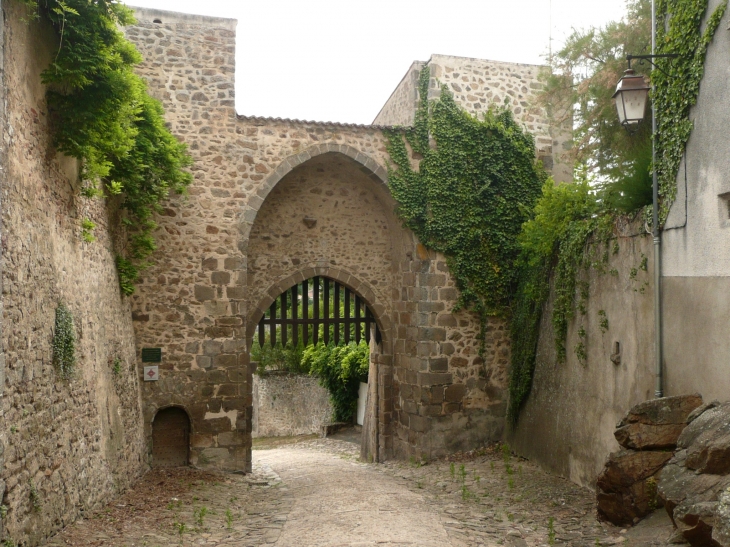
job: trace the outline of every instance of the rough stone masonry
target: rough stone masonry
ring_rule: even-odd
[[[247,351],[259,319],[277,295],[295,284],[316,275],[334,278],[357,292],[374,312],[384,339],[373,353],[371,422],[377,446],[372,455],[377,459],[415,455],[433,457],[500,437],[504,423],[509,345],[504,322],[495,319],[489,324],[485,357],[478,356],[478,321],[468,312],[451,313],[458,294],[443,257],[427,251],[397,219],[387,185],[387,156],[382,126],[411,122],[417,101],[415,82],[424,64],[432,68],[431,90],[437,94],[441,82],[449,87],[462,106],[477,114],[508,99],[517,117],[535,135],[541,159],[558,174],[567,173],[552,152],[563,144],[561,133],[554,137],[542,111],[533,104],[539,67],[442,56],[412,66],[372,126],[236,116],[234,105],[235,21],[139,9],[137,25],[125,30],[145,58],[139,72],[147,79],[151,93],[163,102],[173,133],[188,144],[195,160],[195,181],[187,197],[172,199],[159,220],[158,250],[132,302],[137,348],[160,347],[164,352],[159,381],[142,384],[145,429],[148,439],[156,411],[169,406],[183,407],[191,417],[191,461],[228,469],[250,469],[252,382]]]

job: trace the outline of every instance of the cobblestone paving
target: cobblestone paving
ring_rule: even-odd
[[[657,517],[626,531],[595,520],[594,494],[495,447],[434,462],[388,462],[379,466],[357,462],[359,447],[351,442],[307,438],[293,444],[276,444],[271,450],[254,450],[254,473],[248,476],[214,474],[191,469],[153,470],[134,488],[102,510],[69,527],[46,543],[46,547],[79,546],[151,547],[194,546],[380,546],[457,547],[496,546],[531,547],[557,545],[577,547],[620,545],[637,547],[666,545],[672,529],[658,511]]]

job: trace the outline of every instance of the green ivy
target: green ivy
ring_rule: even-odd
[[[330,392],[330,400],[333,406],[335,421],[344,422],[351,422],[356,414],[360,382],[367,382],[370,353],[368,343],[362,340],[359,344],[354,342],[344,345],[336,346],[332,344],[326,345],[321,342],[315,345],[311,345],[304,349],[301,366],[319,378],[320,384]]]
[[[661,59],[657,61],[660,69],[652,71],[652,82],[655,86],[653,97],[657,112],[657,152],[656,169],[661,197],[660,218],[664,222],[675,199],[677,190],[676,179],[683,153],[694,125],[689,117],[691,107],[696,103],[699,92],[700,82],[704,73],[704,64],[707,48],[726,10],[727,2],[722,2],[710,16],[703,32],[701,26],[708,7],[708,0],[657,0],[657,20],[666,24],[657,24],[657,53],[672,53],[680,55],[675,59]]]
[[[60,45],[52,63],[42,74],[42,82],[47,85],[47,103],[52,116],[54,143],[58,150],[81,161],[80,177],[84,184],[82,193],[88,197],[121,195],[121,206],[127,212],[122,220],[128,231],[127,251],[117,259],[121,291],[131,295],[140,268],[147,266],[145,259],[156,249],[152,233],[157,226],[153,218],[170,191],[183,193],[192,180],[191,174],[184,169],[192,163],[184,144],[177,141],[165,126],[161,104],[147,94],[145,81],[134,73],[134,67],[143,59],[132,43],[125,39],[118,27],[134,23],[132,11],[121,3],[110,0],[20,0],[34,10],[35,15],[50,22],[57,32]],[[93,223],[84,221],[82,232],[85,241],[93,241]]]
[[[547,175],[535,159],[534,139],[518,125],[507,107],[490,109],[481,119],[474,118],[458,106],[449,92],[443,87],[439,98],[431,102],[427,100],[430,71],[426,66],[420,73],[419,88],[420,99],[413,128],[404,131],[394,130],[386,132],[388,152],[393,163],[389,168],[389,187],[398,204],[398,213],[406,226],[412,230],[426,247],[444,254],[460,293],[456,308],[470,308],[479,315],[483,328],[489,315],[507,315],[510,299],[518,280],[515,264],[519,250],[517,236],[539,194]],[[406,142],[421,159],[418,169],[412,169]]]
[[[53,353],[52,362],[59,374],[64,379],[70,379],[73,375],[76,364],[75,348],[76,340],[75,328],[72,315],[64,303],[60,303],[56,309],[55,314],[55,324],[52,345]]]

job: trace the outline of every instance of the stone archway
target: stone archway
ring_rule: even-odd
[[[175,467],[189,465],[189,455],[191,428],[191,421],[186,411],[178,406],[171,406],[157,410],[152,423],[152,466],[157,467]]]
[[[407,249],[413,246],[412,234],[404,229],[394,213],[395,205],[386,184],[386,171],[371,159],[348,146],[323,144],[287,159],[267,180],[259,195],[263,200],[245,212],[241,233],[248,235],[240,246],[246,257],[246,339],[249,346],[259,320],[277,297],[293,285],[316,276],[330,277],[363,297],[376,318],[383,342],[371,351],[371,406],[369,414],[372,433],[366,445],[365,458],[380,460],[389,456],[393,403],[392,372],[394,328],[392,316],[394,307],[393,294],[397,290],[399,269]]]

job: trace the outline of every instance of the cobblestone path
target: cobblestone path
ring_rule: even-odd
[[[146,475],[133,489],[102,510],[69,527],[46,543],[46,547],[79,546],[151,547],[234,546],[303,547],[316,546],[376,546],[452,547],[493,546],[532,547],[558,545],[577,547],[620,545],[637,547],[666,545],[672,530],[663,512],[626,531],[595,521],[594,493],[541,471],[538,467],[495,447],[434,462],[390,462],[380,465],[357,462],[358,446],[352,443],[328,439],[308,439],[254,452],[254,474],[246,476],[213,474],[191,469],[155,470]]]

